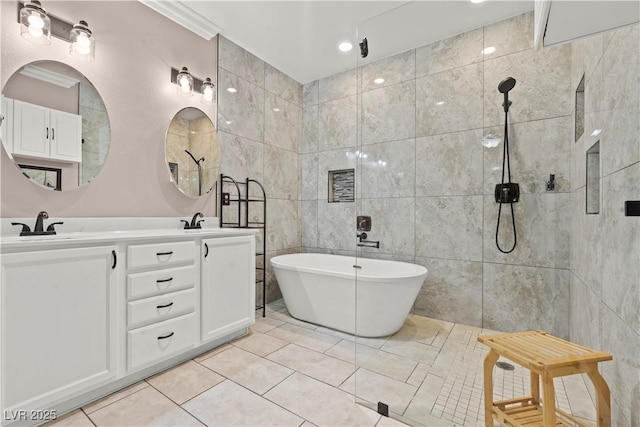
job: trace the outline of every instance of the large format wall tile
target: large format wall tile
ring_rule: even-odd
[[[555,174],[556,191],[563,192],[571,192],[571,179],[570,154],[571,150],[570,131],[572,124],[571,116],[521,123],[517,123],[509,126],[509,150],[511,162],[511,173],[512,181],[519,183],[521,193],[541,193],[546,191],[546,183],[549,179],[549,174]],[[489,148],[484,148],[484,194],[493,194],[495,185],[501,182],[502,170],[504,135],[504,127],[493,127],[485,130],[485,134],[499,135],[501,142],[497,147]]]
[[[497,50],[491,54],[485,54],[485,59],[501,56],[533,48],[534,16],[533,12],[528,12],[484,27],[484,48],[493,47]]]
[[[302,154],[301,157],[302,176],[301,189],[301,200],[316,200],[318,197],[318,153]]]
[[[416,77],[422,77],[466,65],[482,61],[483,57],[482,53],[483,45],[483,28],[478,28],[416,49]]]
[[[576,89],[583,75],[586,82],[590,79],[595,67],[599,64],[604,51],[603,46],[603,34],[601,33],[595,35],[579,39],[572,43],[572,56],[571,63],[572,67],[571,78],[571,86],[574,91]]]
[[[572,101],[575,88],[570,88],[571,58],[571,44],[565,44],[557,46],[548,47],[539,51],[529,50],[485,61],[484,66],[484,126],[487,127],[504,123],[503,96],[497,89],[500,82],[507,77],[512,77],[516,79],[516,85],[509,93],[512,104],[509,110],[509,122],[514,123],[570,115],[572,110]]]
[[[570,340],[584,346],[594,349],[601,349],[600,334],[600,298],[596,295],[576,276],[572,274],[570,281]]]
[[[415,82],[411,80],[406,82],[362,93],[362,138],[363,144],[367,144],[411,138],[415,137]]]
[[[354,69],[330,76],[319,80],[319,89],[318,102],[322,103],[354,95],[357,93],[357,69]]]
[[[428,76],[416,80],[416,133],[417,137],[481,128],[482,124],[483,68],[482,64],[478,63]]]
[[[357,128],[357,98],[355,95],[344,98],[319,105],[318,118],[318,151],[332,150],[343,147],[355,146],[357,140],[356,136]]]
[[[300,244],[298,237],[298,200],[270,199],[267,205],[267,250],[271,251],[290,248],[299,248]]]
[[[259,181],[264,182],[263,166],[264,162],[264,145],[260,143],[244,138],[223,132],[219,132],[219,137],[222,149],[221,152],[221,172],[232,177],[237,180],[243,180],[248,177]]]
[[[637,329],[620,318],[605,305],[601,303],[600,314],[600,328],[602,332],[602,350],[611,353],[614,361],[603,362],[601,371],[611,390],[611,396],[618,404],[626,422],[623,424],[616,420],[621,418],[613,413],[612,425],[623,426],[640,426],[640,408],[637,403],[640,399],[640,365],[637,360],[640,353],[640,336]]]
[[[416,139],[416,196],[473,195],[482,194],[483,160],[482,130],[473,130],[469,131],[431,136]]]
[[[571,250],[572,254],[570,263],[572,271],[578,278],[590,288],[592,292],[600,298],[602,285],[602,265],[603,261],[602,244],[602,234],[603,214],[586,214],[585,209],[586,204],[585,197],[585,191],[582,189],[574,194],[578,204],[573,206],[572,213],[572,221]]]
[[[482,327],[482,275],[483,267],[481,262],[460,261],[434,258],[416,258],[415,262],[426,267],[428,271],[426,279],[416,300],[414,314],[473,326]]]
[[[414,245],[414,198],[405,198],[363,199],[361,213],[372,217],[372,225],[371,232],[367,232],[369,240],[379,241],[380,245],[379,249],[371,248],[363,248],[363,252],[385,253],[401,255],[413,256],[415,250]]]
[[[264,143],[295,152],[298,152],[299,124],[299,108],[293,104],[283,100],[273,94],[267,93],[265,101],[265,120]]]
[[[523,194],[517,203],[513,204],[516,221],[517,243],[515,250],[508,254],[500,253],[496,246],[495,237],[499,206],[493,195],[484,195],[484,261],[489,262],[546,267],[569,268],[570,243],[571,195],[561,193],[547,193],[545,194]],[[510,204],[503,204],[502,208],[499,239],[502,250],[509,250],[512,246],[514,240]]]
[[[359,163],[362,178],[360,184],[362,197],[369,198],[413,197],[415,186],[415,142],[412,138],[406,140],[367,145],[363,151],[363,157]]]
[[[569,332],[569,280],[570,274],[568,270],[485,263],[484,267],[483,288],[483,327],[498,331],[511,332],[527,330],[542,330],[563,338],[568,338]]]
[[[268,64],[265,64],[265,74],[264,87],[266,91],[270,92],[287,101],[297,106],[301,105],[299,97],[300,91],[300,84],[290,77]]]
[[[603,103],[605,109],[615,109],[634,106],[638,106],[640,99],[640,25],[634,25],[616,30],[610,43],[605,50],[603,58],[604,98]]]
[[[318,245],[318,200],[306,200],[302,202],[302,214],[301,223],[302,245],[303,247],[312,248],[316,248]]]
[[[319,132],[318,128],[319,124],[318,111],[318,105],[307,107],[302,110],[302,131],[301,152],[303,153],[318,152],[318,140]]]
[[[264,99],[265,101],[264,89],[258,87],[241,78],[220,68],[218,77],[219,87],[234,87],[238,92],[231,93],[226,90],[222,90],[218,92],[218,110],[219,118],[218,122],[220,130],[226,132],[237,135],[257,141],[262,142],[264,137]]]
[[[601,140],[600,151],[600,157],[602,173],[605,176],[640,161],[640,108],[636,103],[636,106],[623,108],[615,110],[608,110],[602,113],[603,119],[603,132],[600,136]]]
[[[303,96],[302,101],[303,107],[306,107],[318,104],[319,88],[319,82],[320,81],[316,80],[303,85]]]
[[[298,164],[299,155],[297,153],[271,146],[265,144],[265,165],[264,169],[265,181],[264,183],[266,192],[269,198],[283,198],[293,200],[299,199]]]
[[[356,249],[356,233],[354,225],[356,212],[355,203],[329,203],[322,199],[318,201],[318,230],[317,235],[319,248],[330,249],[334,249],[347,251]]]
[[[264,89],[265,67],[265,63],[257,57],[224,37],[225,36],[221,36],[219,42],[219,67],[223,68],[228,71],[241,77]],[[223,88],[218,90],[219,94],[224,91],[229,87],[223,84],[219,84],[218,88]]]
[[[416,257],[435,257],[462,260],[482,261],[482,196],[455,196],[453,197],[428,197],[416,198]]]
[[[365,65],[360,68],[361,76],[361,91],[364,92],[406,81],[411,80],[415,78],[415,50],[411,50]],[[377,84],[376,79],[382,79],[385,80]]]
[[[624,216],[624,201],[629,200],[638,200],[640,195],[640,162],[632,166],[606,177],[602,181],[603,211],[603,269],[602,300],[635,331],[640,331],[640,317],[637,312],[640,305],[640,244],[640,223],[636,218]]]

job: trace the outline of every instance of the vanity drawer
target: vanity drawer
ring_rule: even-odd
[[[128,315],[128,327],[135,328],[148,324],[164,320],[195,311],[195,289],[189,289],[144,299],[128,303],[127,307]]]
[[[196,280],[196,270],[194,265],[188,266],[141,273],[129,274],[127,277],[127,293],[128,299],[135,299],[162,294],[188,288],[193,288]]]
[[[165,359],[194,347],[196,343],[197,325],[195,312],[172,319],[133,330],[128,332],[128,369],[133,370],[158,361]]]
[[[175,242],[128,246],[128,268],[160,267],[162,266],[189,262],[193,263],[195,259],[196,244],[192,241],[186,242]]]

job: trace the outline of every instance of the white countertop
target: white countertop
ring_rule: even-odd
[[[29,249],[43,249],[78,245],[125,242],[134,240],[141,243],[163,239],[177,240],[181,238],[192,240],[196,238],[210,238],[228,236],[255,235],[259,230],[242,228],[219,228],[217,218],[206,218],[202,225],[209,225],[201,229],[184,230],[180,220],[189,218],[50,218],[44,221],[44,229],[52,222],[64,221],[63,225],[56,226],[57,235],[31,236],[19,236],[22,227],[16,226],[11,226],[11,222],[23,222],[33,229],[35,219],[16,218],[0,219],[0,249],[4,250]]]

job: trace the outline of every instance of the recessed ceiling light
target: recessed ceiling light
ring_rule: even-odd
[[[380,84],[384,83],[385,80],[382,78],[377,78],[373,81],[375,82],[373,83]]]
[[[278,108],[273,108],[274,113],[275,112],[279,112],[281,110]]]
[[[237,89],[232,87],[228,87],[230,88],[227,88],[227,91],[231,93],[236,93],[237,91]]]
[[[443,101],[438,101],[440,102],[436,102],[436,106],[441,106],[445,104],[445,102]]]
[[[496,48],[492,46],[485,48],[482,52],[484,55],[488,55],[494,53],[496,50]]]
[[[353,45],[351,42],[347,41],[343,41],[338,44],[338,49],[343,52],[347,52],[353,49]]]
[[[473,3],[480,3],[484,1],[485,0],[469,0]]]
[[[591,136],[598,136],[602,131],[602,129],[597,129],[592,132]]]

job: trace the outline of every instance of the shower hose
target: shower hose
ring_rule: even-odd
[[[503,147],[502,178],[500,183],[504,186],[505,182],[505,163],[508,177],[508,183],[511,184],[510,158],[509,151],[508,126],[508,114],[505,110],[504,142]],[[511,214],[513,230],[513,246],[508,250],[503,250],[500,245],[499,240],[499,236],[501,213],[503,203],[499,203],[499,209],[496,230],[496,234],[495,238],[497,247],[500,252],[507,254],[513,252],[516,246],[517,241],[517,237],[513,202],[510,202]]]

